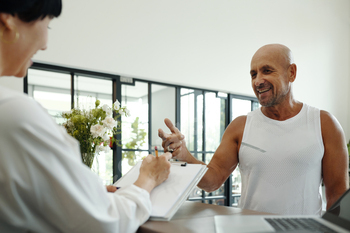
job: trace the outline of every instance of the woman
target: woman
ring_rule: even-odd
[[[147,220],[151,211],[151,206],[149,194],[152,189],[167,179],[170,171],[170,153],[166,153],[157,158],[151,155],[145,158],[140,169],[140,175],[134,185],[122,188],[116,192],[109,186],[109,193],[97,177],[81,162],[78,143],[60,128],[42,108],[35,101],[20,93],[16,93],[0,86],[0,232],[85,232],[135,232],[139,226]],[[46,50],[48,26],[52,18],[60,16],[61,10],[61,0],[0,0],[0,76],[9,76],[24,77],[28,68],[32,63],[31,59],[37,50]]]

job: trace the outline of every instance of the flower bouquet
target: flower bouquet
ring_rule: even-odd
[[[120,121],[118,121],[122,114],[129,117],[130,113],[126,107],[121,107],[118,99],[112,106],[112,108],[107,105],[100,106],[100,100],[95,100],[95,108],[88,110],[82,110],[73,108],[71,111],[64,112],[60,115],[67,121],[62,124],[70,135],[79,141],[82,160],[84,164],[91,168],[95,154],[103,151],[107,153],[114,142],[118,143],[113,135],[121,133],[120,128]],[[113,118],[113,111],[115,115]]]

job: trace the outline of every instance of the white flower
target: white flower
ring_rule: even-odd
[[[112,130],[117,124],[117,120],[116,122],[112,117],[106,117],[102,122],[105,127]]]
[[[102,108],[106,113],[107,116],[111,116],[112,114],[112,109],[106,104],[102,106]]]
[[[91,126],[90,131],[92,134],[93,138],[95,138],[101,136],[101,138],[104,134],[106,130],[102,125],[96,124],[98,125],[95,125]]]
[[[113,105],[113,109],[117,111],[120,109],[120,103],[117,99]]]
[[[106,133],[105,133],[102,138],[104,141],[109,141],[110,139],[110,135]]]
[[[125,108],[125,116],[127,117],[131,116],[130,111],[129,110]]]

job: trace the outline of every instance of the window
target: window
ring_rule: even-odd
[[[149,127],[148,129],[149,121],[149,114],[148,91],[148,84],[144,82],[135,82],[134,86],[122,84],[121,91],[122,89],[122,98],[121,105],[126,106],[130,111],[131,116],[127,117],[123,116],[122,119],[122,174],[125,174],[133,166],[144,157],[148,155],[149,147]]]
[[[150,153],[154,153],[154,146],[158,147],[160,152],[163,152],[161,145],[162,141],[158,136],[158,129],[161,128],[166,132],[170,133],[164,123],[164,118],[169,118],[185,136],[188,149],[199,160],[209,163],[220,142],[225,129],[230,122],[237,116],[246,114],[250,111],[259,107],[257,100],[251,97],[241,96],[213,91],[149,81],[109,74],[36,63],[29,69],[27,77],[24,81],[25,91],[40,103],[59,124],[64,123],[60,115],[64,111],[69,111],[73,106],[79,108],[91,108],[97,98],[104,104],[111,105],[115,100],[119,100],[122,106],[127,106],[131,113],[130,117],[122,117],[122,134],[115,136],[122,142],[122,146],[114,148],[108,153],[100,153],[94,160],[92,170],[99,175],[105,184],[109,184],[115,181],[128,171],[132,166]],[[219,205],[235,205],[240,195],[240,175],[237,169],[219,189],[214,192],[208,193],[196,187],[190,196],[190,200]]]
[[[69,111],[71,108],[70,81],[71,75],[54,72],[45,71],[33,69],[29,69],[27,75],[31,77],[28,80],[27,92],[29,96],[33,98],[42,105],[55,120],[58,124],[63,123],[63,118],[60,116],[63,111]]]
[[[248,115],[246,114],[258,108],[259,108],[259,103],[256,101],[254,101],[240,97],[232,97],[232,108],[231,106],[232,112],[232,116],[231,120],[233,120],[237,117],[243,115]],[[233,172],[231,176],[232,178],[232,206],[237,206],[241,193],[241,177],[238,165],[237,167]]]
[[[217,96],[217,93],[208,91],[193,89],[181,88],[180,107],[181,116],[180,121],[181,125],[180,130],[185,135],[187,148],[196,158],[208,164],[220,142],[225,126],[225,100]],[[206,203],[224,204],[224,185],[214,192],[210,193],[205,192],[196,187],[194,191],[190,196],[190,200],[201,200]]]

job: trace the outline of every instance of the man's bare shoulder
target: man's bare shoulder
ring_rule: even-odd
[[[229,125],[226,130],[226,132],[230,134],[232,137],[237,138],[241,138],[243,134],[246,121],[247,117],[245,114],[234,119]]]
[[[324,119],[329,120],[335,117],[330,113],[324,110],[320,110],[320,115],[322,120],[323,117]]]
[[[321,126],[322,138],[326,151],[326,153],[328,148],[341,147],[339,148],[343,147],[346,148],[345,137],[344,131],[343,131],[342,127],[336,118],[330,113],[326,111],[321,110],[320,112]]]
[[[244,127],[247,117],[247,115],[242,115],[237,117],[230,123],[234,123],[238,125],[243,125]]]
[[[338,121],[332,114],[324,110],[320,110],[320,114],[321,124],[322,133],[326,133],[326,132],[330,131],[330,132],[336,129],[337,130],[341,130],[342,132],[342,129],[339,122]]]

